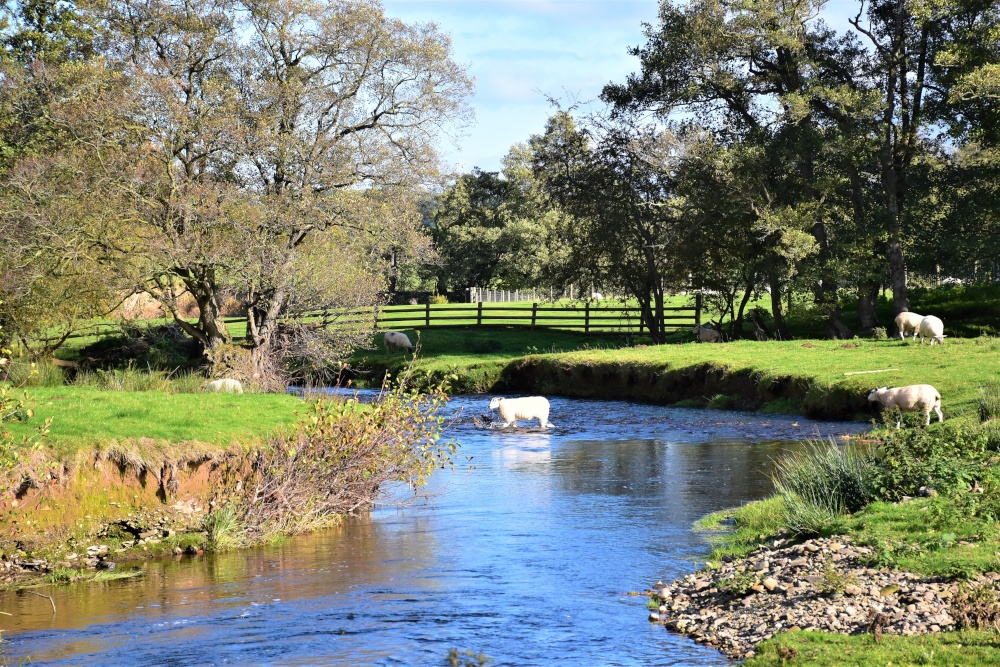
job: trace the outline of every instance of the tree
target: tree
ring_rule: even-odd
[[[813,235],[819,247],[816,300],[835,333],[846,329],[839,320],[836,292],[841,277],[854,273],[862,302],[869,302],[882,272],[855,273],[838,264],[838,257],[853,257],[859,262],[876,258],[889,275],[896,311],[907,309],[904,227],[908,203],[916,198],[910,179],[916,164],[935,149],[928,132],[957,108],[955,94],[974,89],[987,96],[991,87],[984,82],[997,63],[996,51],[972,46],[985,37],[985,45],[996,44],[997,9],[994,3],[949,2],[929,4],[890,0],[860,3],[849,34],[838,35],[816,18],[823,3],[747,2],[743,0],[701,0],[682,6],[662,2],[658,27],[648,27],[646,44],[633,50],[642,68],[624,84],[606,86],[603,97],[621,111],[649,109],[664,115],[684,109],[717,134],[721,143],[736,141],[760,145],[774,142],[770,150],[789,151],[800,181],[797,187],[800,205],[814,213]],[[979,102],[975,109],[980,126],[989,112]],[[880,195],[873,199],[869,185],[874,176]],[[971,105],[965,121],[975,117]]]
[[[188,3],[148,0],[139,2],[111,2],[99,13],[110,71],[127,79],[126,93],[108,88],[64,122],[78,142],[22,174],[20,196],[40,200],[28,182],[47,179],[50,192],[73,190],[66,166],[74,162],[87,176],[75,179],[80,200],[99,192],[92,202],[104,215],[82,214],[76,231],[122,279],[160,299],[183,329],[211,350],[232,340],[221,315],[223,298],[236,297],[247,314],[248,345],[258,373],[286,350],[310,347],[290,340],[322,327],[288,327],[285,322],[306,310],[330,313],[336,307],[359,304],[336,285],[316,277],[321,248],[331,263],[360,263],[357,275],[385,275],[384,258],[419,224],[411,192],[435,176],[435,143],[445,123],[462,120],[471,82],[449,56],[449,41],[432,25],[409,25],[386,17],[376,2],[293,4],[269,1]],[[199,305],[199,321],[189,323],[179,309],[179,299],[189,293]],[[365,305],[377,304],[379,290],[364,289]],[[55,211],[52,198],[35,206],[37,211]]]

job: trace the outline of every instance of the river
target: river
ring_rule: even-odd
[[[558,429],[503,432],[474,429],[471,418],[486,412],[489,396],[458,396],[447,407],[456,418],[447,433],[461,444],[455,468],[435,475],[430,494],[349,520],[342,527],[291,540],[282,545],[222,555],[146,562],[143,578],[48,589],[58,610],[54,618],[48,600],[25,592],[0,595],[0,623],[11,664],[134,666],[286,665],[359,666],[445,665],[449,649],[486,654],[497,665],[727,665],[723,656],[647,622],[646,597],[626,595],[690,572],[711,550],[705,536],[692,532],[691,523],[704,514],[769,494],[771,459],[807,439],[862,431],[865,425],[814,422],[796,417],[660,407],[614,402],[553,399],[550,417]]]

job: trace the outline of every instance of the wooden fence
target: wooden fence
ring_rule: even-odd
[[[585,333],[615,332],[641,334],[645,328],[640,316],[640,311],[637,307],[605,306],[587,303],[576,306],[564,306],[533,303],[507,304],[478,302],[462,304],[427,304],[415,306],[397,306],[381,309],[375,313],[375,329],[380,331],[409,328],[488,326],[511,326],[527,328],[543,328],[581,331]],[[316,321],[325,320],[332,326],[368,326],[372,321],[373,310],[368,307],[305,315],[302,319]],[[691,327],[700,322],[700,308],[694,306],[664,308],[667,331]],[[116,334],[121,329],[112,324],[102,324],[90,329],[72,334],[67,338],[98,337]],[[222,319],[228,324],[246,322],[244,317],[229,316]]]
[[[598,332],[624,332],[641,334],[644,329],[639,308],[592,305],[588,303],[578,307],[533,304],[520,307],[479,302],[474,304],[449,304],[397,307],[379,312],[376,321],[376,329],[381,330],[421,327],[501,325],[531,328],[541,327],[554,329],[581,330],[585,333]],[[666,329],[692,328],[699,319],[698,309],[694,307],[665,308]]]

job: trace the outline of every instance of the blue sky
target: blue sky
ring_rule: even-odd
[[[642,22],[656,23],[658,0],[383,0],[386,14],[410,22],[434,22],[453,39],[453,56],[476,78],[475,121],[453,145],[442,146],[445,157],[459,171],[469,171],[473,166],[496,171],[511,145],[541,132],[553,110],[545,96],[550,96],[565,102],[594,100],[608,81],[623,82],[628,74],[637,69],[638,61],[627,54],[627,48],[644,43]],[[823,16],[839,31],[847,27],[846,13],[856,6],[856,0],[831,0]]]

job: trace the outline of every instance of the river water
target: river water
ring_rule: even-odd
[[[48,589],[59,612],[53,617],[49,600],[25,592],[0,595],[0,624],[12,664],[127,666],[289,665],[346,666],[445,665],[449,649],[485,654],[497,665],[726,665],[722,655],[647,623],[646,598],[626,595],[689,573],[711,550],[704,536],[691,531],[692,522],[706,513],[767,495],[772,458],[808,439],[862,431],[864,425],[814,422],[795,417],[657,407],[617,402],[553,399],[550,418],[559,428],[503,432],[474,429],[472,417],[487,412],[488,396],[456,397],[448,407],[456,419],[447,433],[461,444],[455,470],[437,473],[431,494],[400,506],[387,506],[328,531],[291,540],[284,545],[222,555],[147,562],[143,578]]]

